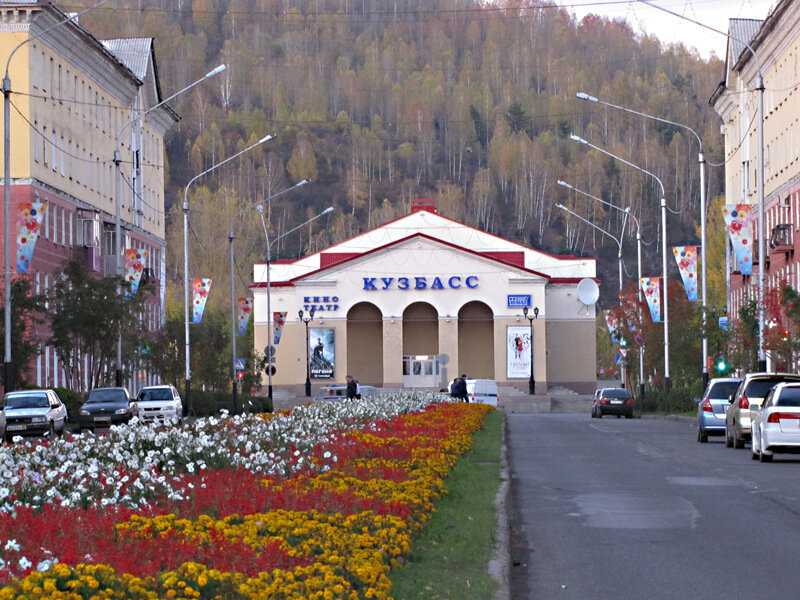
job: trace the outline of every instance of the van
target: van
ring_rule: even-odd
[[[497,407],[497,385],[495,380],[483,379],[467,379],[467,391],[469,402],[486,404]]]

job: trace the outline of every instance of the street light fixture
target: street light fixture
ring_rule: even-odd
[[[271,243],[265,218],[265,206],[262,204],[256,206],[257,213],[259,212],[265,237],[267,249],[267,279],[266,283],[267,305],[267,354],[273,353],[273,332],[271,323],[272,319],[271,304],[271,275],[270,271],[271,259]],[[317,215],[300,224],[279,236],[273,241],[276,242],[281,240],[308,224],[332,212],[335,208],[329,207]],[[268,397],[271,403],[273,397],[272,368],[267,368],[268,380]],[[307,180],[303,180],[289,188],[270,197],[264,204],[266,204],[279,195],[287,192],[308,182]]]
[[[642,241],[640,223],[629,207],[622,208],[601,198],[584,191],[562,180],[558,180],[557,184],[616,210],[624,213],[632,219],[636,228],[637,250],[637,271],[638,275],[637,282],[638,314],[640,324],[642,320],[641,307],[643,299],[641,286],[642,272]],[[644,396],[645,392],[644,373],[644,355],[645,349],[643,344],[639,344],[639,385],[640,403]]]
[[[115,273],[118,277],[122,275],[121,250],[122,239],[121,212],[123,183],[121,164],[121,156],[122,136],[126,129],[132,125],[134,121],[130,119],[120,127],[115,136],[115,149],[113,157],[115,168],[116,187],[115,194],[115,246],[114,250],[116,258],[115,267]],[[143,127],[147,115],[170,102],[178,96],[192,89],[197,85],[214,76],[225,71],[226,65],[222,63],[197,80],[171,95],[143,112],[139,118]],[[121,332],[117,341],[115,375],[115,385],[120,388],[123,384],[122,367],[122,337]],[[131,193],[137,194],[134,188]]]
[[[759,94],[758,122],[759,120],[758,134],[759,154],[757,180],[757,191],[759,207],[758,226],[759,272],[758,283],[758,316],[759,330],[758,349],[759,371],[767,371],[767,364],[765,348],[765,272],[766,266],[765,256],[766,250],[765,189],[765,157],[764,124],[765,120],[764,99],[765,86],[762,65],[757,59],[757,55],[749,40],[742,39],[686,16],[656,4],[649,0],[640,0],[643,4],[684,20],[726,37],[727,39],[737,41],[749,50],[756,64],[757,77],[756,88]]]
[[[617,237],[585,218],[561,204],[557,202],[556,207],[570,214],[586,224],[600,232],[615,241],[618,247],[618,265],[619,291],[618,300],[622,306],[623,273],[622,254],[622,244],[624,237],[624,233],[630,211],[623,211],[625,214],[623,221],[622,229],[619,237]],[[626,378],[625,373],[625,365],[624,360],[621,362],[622,387],[625,387]]]
[[[708,366],[708,341],[706,324],[707,320],[707,287],[706,242],[707,237],[706,230],[706,218],[707,210],[705,193],[706,162],[704,156],[702,140],[697,132],[687,125],[605,101],[584,92],[577,92],[577,98],[590,102],[596,103],[625,112],[660,122],[680,128],[691,133],[697,141],[699,147],[698,154],[698,161],[700,168],[700,214],[701,236],[701,270],[702,286],[701,290],[702,336],[702,367],[703,387],[707,386],[709,377]]]
[[[257,141],[229,157],[215,164],[193,177],[185,186],[183,204],[183,227],[184,239],[183,243],[184,273],[184,314],[185,320],[184,324],[185,344],[185,396],[190,413],[192,408],[191,395],[191,368],[190,355],[191,351],[190,342],[189,291],[189,214],[188,192],[190,188],[197,180],[259,146],[271,140],[273,136],[268,134]]]
[[[4,289],[4,349],[3,384],[5,392],[11,391],[16,387],[13,378],[11,320],[12,304],[10,250],[11,241],[10,228],[11,182],[11,121],[10,114],[12,85],[9,73],[10,64],[16,52],[24,45],[40,38],[44,35],[57,28],[72,21],[77,22],[81,16],[104,4],[109,0],[102,0],[81,11],[68,15],[63,19],[37,33],[26,38],[12,49],[6,61],[4,75],[2,82],[3,104],[3,179],[4,183],[3,196],[3,267]],[[29,34],[33,28],[29,27]]]
[[[621,157],[591,143],[575,134],[571,134],[570,139],[580,144],[585,145],[638,171],[655,179],[659,185],[661,192],[660,204],[661,208],[662,257],[662,264],[664,324],[664,383],[665,389],[669,389],[670,385],[669,352],[669,323],[668,296],[667,225],[667,208],[664,185],[659,177],[650,171],[639,166]]]
[[[306,368],[305,397],[311,397],[310,365],[310,352],[309,323],[313,320],[315,312],[314,306],[312,308],[307,312],[302,309],[298,312],[299,319],[305,324],[306,334]]]
[[[538,307],[534,307],[530,312],[527,306],[523,308],[523,314],[530,324],[530,337],[529,341],[530,353],[530,366],[529,389],[529,395],[535,395],[535,385],[534,362],[534,331],[533,324],[534,320],[538,319],[539,309]]]

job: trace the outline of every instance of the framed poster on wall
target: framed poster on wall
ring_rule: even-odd
[[[507,375],[508,379],[519,378],[529,379],[531,372],[531,332],[529,326],[509,326],[507,329]]]
[[[335,330],[332,328],[310,328],[309,333],[309,344],[310,376],[314,379],[333,379],[335,370]]]

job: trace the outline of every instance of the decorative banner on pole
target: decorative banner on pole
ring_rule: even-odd
[[[24,202],[19,206],[18,223],[18,231],[16,243],[16,269],[18,273],[28,273],[34,250],[40,233],[42,221],[47,207],[37,196],[33,202]]]
[[[240,336],[246,333],[250,318],[252,313],[253,303],[252,298],[246,297],[239,297],[238,302],[239,307],[238,318],[238,333]]]
[[[689,301],[694,302],[698,301],[697,275],[698,246],[677,246],[672,248],[685,289]]]
[[[134,295],[137,293],[144,268],[144,261],[148,256],[147,251],[134,248],[129,248],[125,250],[124,258],[125,262],[125,279],[130,285],[129,295]]]
[[[752,205],[744,204],[724,205],[724,217],[735,256],[736,269],[743,275],[751,275],[753,259],[753,231],[752,224],[753,220]]]
[[[607,327],[611,340],[612,344],[617,345],[619,344],[620,340],[618,332],[619,324],[618,319],[612,315],[610,310],[604,311],[604,316]]]
[[[661,302],[660,295],[661,277],[645,277],[640,279],[640,284],[648,306],[650,311],[651,318],[653,322],[661,322]]]
[[[197,324],[201,323],[206,303],[212,282],[211,278],[197,278],[193,280],[193,312],[192,323]]]
[[[273,312],[273,345],[278,345],[280,342],[282,336],[282,332],[286,322],[287,312]]]

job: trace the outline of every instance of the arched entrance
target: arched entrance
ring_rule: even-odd
[[[405,387],[438,388],[441,384],[437,356],[439,351],[438,314],[436,310],[432,305],[422,302],[416,302],[408,306],[403,313],[403,382]]]
[[[494,379],[494,326],[493,313],[490,307],[481,301],[470,301],[459,310],[458,317],[458,342],[459,374],[466,373],[470,379]]]
[[[361,302],[353,306],[347,313],[347,359],[348,373],[357,379],[361,384],[378,385],[383,385],[383,324],[382,313],[378,307],[368,302]]]

